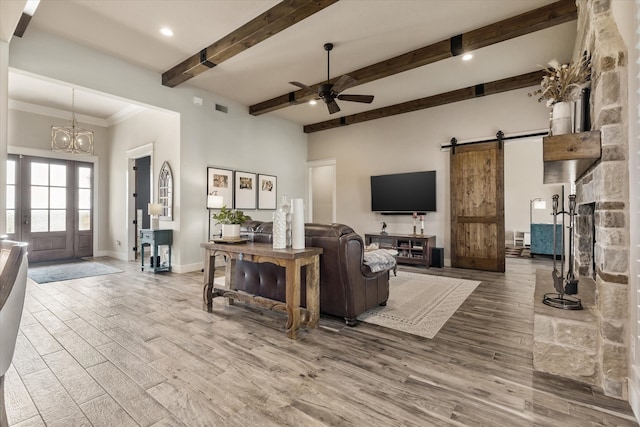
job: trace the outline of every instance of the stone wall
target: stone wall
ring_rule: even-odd
[[[584,310],[561,310],[543,304],[543,295],[554,288],[552,274],[546,270],[538,270],[536,276],[536,284],[534,296],[534,332],[533,355],[534,369],[569,378],[592,385],[598,385],[600,381],[600,362],[597,335],[597,312],[594,301],[595,285],[594,281],[589,279],[581,279],[579,286],[579,296],[582,302]]]
[[[596,337],[597,361],[596,385],[601,387],[606,395],[627,399],[628,346],[627,337],[629,313],[628,301],[629,287],[629,224],[628,151],[627,130],[628,116],[627,93],[627,52],[612,15],[609,0],[578,0],[578,35],[575,52],[576,56],[586,51],[592,56],[592,80],[590,106],[593,130],[601,130],[602,158],[595,166],[576,182],[577,205],[579,213],[591,215],[595,232],[595,246],[591,248],[583,243],[590,240],[592,236],[581,236],[580,233],[591,233],[591,227],[581,225],[592,220],[578,217],[575,237],[577,242],[575,270],[581,275],[594,275],[596,284],[594,317],[593,321],[598,333]]]

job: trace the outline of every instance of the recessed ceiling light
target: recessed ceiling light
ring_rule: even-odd
[[[317,101],[313,99],[309,101],[309,104],[312,105],[316,105],[317,103]]]
[[[472,59],[473,57],[474,56],[470,53],[467,53],[463,55],[462,58],[463,61],[468,61]]]
[[[160,30],[161,34],[167,37],[170,37],[174,35],[174,34],[173,30],[168,27],[162,27]]]

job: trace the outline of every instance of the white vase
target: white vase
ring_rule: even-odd
[[[273,215],[272,240],[272,245],[274,249],[285,249],[287,246],[287,213],[282,210],[283,209],[278,209]]]
[[[551,128],[551,135],[556,135],[567,134],[572,133],[572,117],[571,119],[572,105],[574,103],[568,102],[558,102],[553,105]]]
[[[303,199],[292,199],[291,208],[292,206],[292,218],[291,222],[292,238],[292,249],[305,249],[305,229],[304,210],[304,206]]]
[[[240,224],[222,224],[222,237],[225,238],[239,238],[240,236]]]

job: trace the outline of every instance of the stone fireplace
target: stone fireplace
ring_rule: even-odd
[[[576,220],[574,269],[580,281],[580,293],[589,292],[589,282],[594,287],[592,304],[581,313],[553,313],[537,307],[534,319],[534,365],[536,369],[576,379],[600,387],[606,395],[627,399],[629,306],[629,218],[628,155],[627,52],[612,15],[610,0],[578,0],[578,35],[574,51],[574,58],[587,51],[591,56],[592,70],[590,109],[592,130],[600,130],[602,151],[600,160],[575,182],[578,216]],[[563,358],[563,353],[574,357]],[[552,359],[556,364],[550,369]],[[575,364],[579,359],[581,366]]]
[[[576,222],[575,242],[576,246],[576,261],[574,267],[580,277],[589,277],[596,280],[595,253],[596,236],[595,231],[595,215],[596,203],[587,203],[578,206]]]

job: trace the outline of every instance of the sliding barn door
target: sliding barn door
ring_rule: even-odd
[[[450,158],[451,202],[451,224],[452,228],[451,245],[451,261],[453,267],[467,268],[501,272],[505,271],[504,193],[504,152],[498,141],[486,143],[452,147]]]

